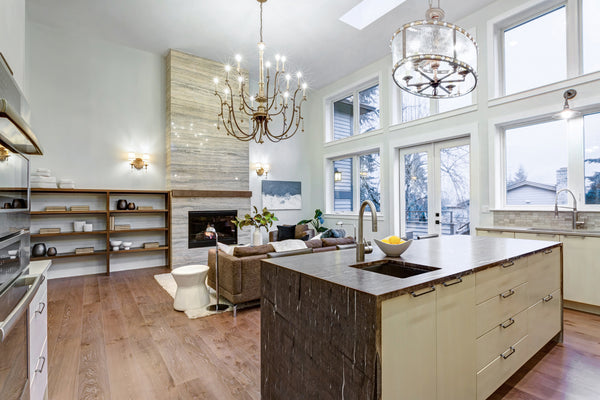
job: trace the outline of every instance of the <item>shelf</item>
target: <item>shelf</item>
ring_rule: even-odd
[[[108,211],[98,210],[90,210],[88,211],[32,211],[31,210],[30,215],[71,215],[92,214],[106,214],[107,212]]]
[[[125,253],[145,252],[150,251],[157,251],[166,250],[169,248],[166,246],[160,246],[162,247],[152,248],[132,248],[129,250],[124,250],[110,251],[110,254]]]
[[[146,232],[163,232],[168,230],[168,228],[141,228],[137,229],[119,230],[113,230],[109,231],[110,234],[121,233],[125,233]]]
[[[75,252],[64,253],[60,253],[54,256],[32,257],[31,256],[31,261],[56,259],[65,258],[77,257],[92,256],[104,255],[106,254],[106,250],[97,250],[92,253],[78,254],[73,253]]]
[[[165,209],[154,209],[152,210],[110,210],[109,212],[112,214],[131,213],[166,213],[169,211]]]
[[[42,234],[39,233],[35,234],[31,234],[31,238],[49,237],[64,236],[69,236],[86,235],[101,234],[105,234],[108,232],[105,230],[100,230],[102,231],[80,232],[62,232],[58,233]]]

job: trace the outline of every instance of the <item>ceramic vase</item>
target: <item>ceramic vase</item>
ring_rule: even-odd
[[[117,210],[126,210],[127,208],[127,200],[123,199],[121,199],[117,201]]]
[[[32,257],[42,257],[46,255],[46,245],[43,243],[38,243],[34,245],[32,249]]]
[[[55,256],[57,253],[57,251],[55,247],[51,247],[47,249],[47,256]]]
[[[256,228],[253,233],[252,240],[252,245],[254,246],[258,246],[263,244],[263,240],[260,228]]]
[[[135,203],[131,202],[129,204],[128,202],[127,209],[130,210],[135,210],[136,206],[135,207]]]

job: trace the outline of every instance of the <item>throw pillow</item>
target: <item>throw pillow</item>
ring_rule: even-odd
[[[234,250],[236,246],[230,246],[226,244],[222,243],[219,242],[218,245],[219,250],[227,254],[228,255],[233,255]]]
[[[346,236],[346,233],[344,229],[331,229],[331,237],[336,238],[342,238]]]
[[[291,239],[295,239],[295,231],[296,225],[279,225],[277,226],[278,232],[277,241],[279,241]]]
[[[320,237],[321,239],[333,237],[332,234],[332,229],[325,230],[327,231],[322,232]]]

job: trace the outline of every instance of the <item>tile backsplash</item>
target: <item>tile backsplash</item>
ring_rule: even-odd
[[[493,211],[493,216],[494,226],[511,227],[523,227],[550,228],[560,230],[568,230],[572,229],[572,213],[568,211],[559,211],[559,218],[554,218],[554,211]],[[595,231],[600,230],[600,213],[596,212],[579,212],[579,220],[585,222],[584,227],[580,230],[591,230]]]

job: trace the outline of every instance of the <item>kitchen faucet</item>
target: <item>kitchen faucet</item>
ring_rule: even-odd
[[[377,218],[376,209],[373,203],[369,199],[362,202],[360,207],[358,219],[358,233],[356,239],[357,242],[356,247],[356,261],[360,262],[364,261],[365,257],[365,252],[369,253],[372,252],[372,248],[365,250],[365,245],[366,243],[363,236],[363,217],[365,209],[368,205],[370,207],[372,220],[372,231],[377,233]]]
[[[571,194],[573,201],[573,207],[565,206],[559,206],[565,208],[570,208],[572,211],[572,229],[574,230],[579,228],[583,228],[585,221],[578,221],[577,201],[575,196],[572,191],[566,188],[563,188],[556,192],[554,214],[555,218],[558,218],[559,214],[558,207],[559,207],[558,202],[558,197],[561,192],[565,191]]]

